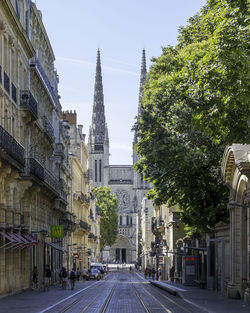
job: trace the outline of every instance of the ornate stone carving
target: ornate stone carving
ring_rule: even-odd
[[[115,194],[118,199],[118,207],[119,211],[126,209],[130,204],[130,197],[128,193],[129,192],[127,192],[123,190],[119,190],[115,192]]]

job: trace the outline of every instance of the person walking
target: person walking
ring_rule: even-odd
[[[75,286],[76,274],[73,268],[72,269],[70,273],[70,276],[69,276],[71,288],[73,290]]]
[[[82,271],[82,277],[83,279],[87,279],[87,270],[85,266],[84,267]]]
[[[152,273],[151,271],[152,275],[152,279],[155,280],[155,276],[156,272],[155,268],[152,268]]]
[[[68,275],[65,267],[62,267],[62,268],[59,274],[60,280],[62,286],[62,290],[63,289],[65,290],[67,286],[67,279]]]
[[[79,282],[80,277],[81,273],[78,267],[76,273],[77,281]]]
[[[150,267],[148,270],[148,275],[150,279],[151,277],[152,271]]]
[[[33,285],[33,289],[38,289],[38,271],[37,266],[34,266],[32,273],[32,279]]]
[[[147,266],[144,271],[144,275],[145,279],[147,279],[148,271]]]
[[[44,291],[48,291],[49,289],[49,288],[51,281],[51,271],[48,264],[45,266],[44,281]]]
[[[173,265],[170,270],[170,280],[173,281],[174,281],[174,276],[175,268]]]

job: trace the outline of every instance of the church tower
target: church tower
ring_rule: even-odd
[[[92,118],[92,123],[90,127],[89,134],[88,144],[89,158],[89,166],[91,170],[92,178],[95,187],[104,186],[104,167],[107,167],[109,164],[109,143],[108,130],[105,117],[104,100],[102,79],[101,62],[100,55],[100,51],[98,48],[97,57],[96,70],[94,92],[94,96]]]
[[[140,115],[142,111],[142,104],[141,102],[143,94],[143,87],[146,81],[147,70],[146,67],[146,62],[145,49],[143,49],[142,54],[141,68],[140,79],[139,95],[138,110],[138,115]],[[138,172],[134,171],[134,187],[137,188],[142,189],[146,187],[147,188],[149,187],[145,181],[143,179],[142,174],[141,176]],[[135,146],[138,141],[138,135],[136,131],[134,132],[133,147],[133,165],[137,162],[139,158],[136,152],[136,150]]]

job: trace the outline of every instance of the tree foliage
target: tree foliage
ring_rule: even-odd
[[[249,29],[246,16],[246,8],[244,1],[222,0],[208,0],[206,5],[193,17],[189,19],[189,26],[179,28],[178,44],[174,47],[169,46],[162,49],[162,55],[158,58],[154,58],[144,90],[144,96],[142,100],[143,110],[134,127],[138,132],[140,139],[137,145],[137,151],[141,158],[136,165],[136,169],[152,182],[154,187],[149,195],[157,203],[180,204],[182,220],[196,231],[211,230],[218,221],[224,221],[228,218],[226,209],[227,191],[221,180],[220,171],[220,164],[225,146],[234,143],[250,143],[250,134],[247,122],[250,112],[250,108],[248,103],[249,91],[247,43],[249,38]]]
[[[101,217],[100,224],[100,232],[101,238],[100,242],[101,250],[107,245],[111,246],[115,241],[117,237],[118,227],[118,201],[116,197],[112,194],[110,188],[104,187],[98,187],[93,189],[93,192],[97,200],[98,213]]]

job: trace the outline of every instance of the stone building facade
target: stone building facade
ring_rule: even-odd
[[[18,292],[31,287],[32,273],[33,266],[37,266],[39,275],[39,286],[42,285],[44,266],[48,263],[52,270],[52,282],[57,279],[59,270],[65,260],[63,244],[74,228],[74,219],[68,197],[71,184],[70,164],[67,155],[67,145],[69,144],[64,128],[60,126],[61,107],[57,88],[58,76],[54,67],[55,57],[41,18],[41,14],[37,9],[35,4],[27,0],[18,1],[1,0],[0,11],[0,168],[0,295]],[[64,225],[64,238],[52,238],[51,225]]]
[[[152,201],[145,198],[144,198],[142,202],[142,207],[140,215],[141,223],[140,221],[141,241],[141,263],[142,269],[148,268],[152,268],[154,264],[153,263],[152,250],[152,246],[155,241],[155,237],[152,231],[152,224],[154,216],[154,209],[152,203]]]
[[[92,118],[92,122],[89,133],[88,147],[89,155],[89,164],[93,179],[94,187],[105,186],[110,188],[112,193],[116,195],[118,199],[119,210],[118,227],[118,236],[115,244],[111,247],[106,247],[103,252],[103,261],[110,262],[114,262],[127,263],[136,262],[138,258],[138,213],[141,209],[142,200],[149,189],[150,185],[144,181],[142,177],[134,171],[133,166],[138,158],[135,149],[135,145],[137,141],[137,134],[135,134],[133,145],[133,165],[109,165],[109,142],[108,129],[105,116],[105,112],[103,90],[100,53],[98,49],[94,92],[94,100]],[[143,50],[140,87],[139,110],[141,109],[141,103],[142,87],[145,81],[146,75],[146,71],[145,50]]]
[[[240,297],[244,299],[246,303],[250,304],[250,187],[249,183],[250,175],[250,145],[234,144],[231,146],[227,147],[224,153],[222,165],[222,176],[230,191],[228,207],[230,215],[230,222],[228,230],[226,229],[224,236],[220,238],[227,242],[225,252],[228,254],[224,258],[225,262],[224,266],[225,286],[225,291],[229,297],[234,298]],[[219,250],[216,255],[220,256]]]
[[[100,218],[96,209],[96,201],[91,190],[92,183],[88,166],[88,151],[87,146],[85,143],[85,134],[82,133],[82,125],[77,125],[77,112],[67,111],[63,113],[63,124],[68,130],[68,135],[70,139],[69,155],[72,171],[72,200],[72,208],[73,212],[76,217],[76,228],[72,234],[72,241],[68,249],[68,269],[73,268],[82,270],[84,266],[89,269],[91,262],[100,262]]]

